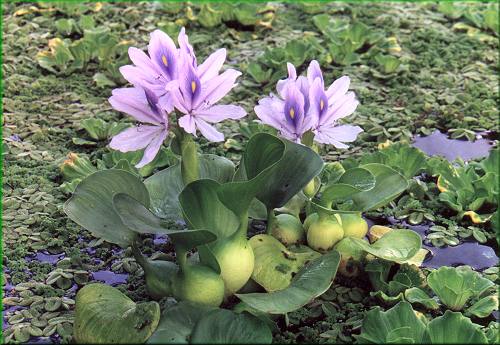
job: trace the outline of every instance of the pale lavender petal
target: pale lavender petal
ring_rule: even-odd
[[[277,83],[276,88],[279,95],[284,98],[285,96],[285,91],[284,89],[288,82],[293,81],[295,81],[297,78],[296,70],[294,65],[288,62],[287,63],[288,78],[287,79],[279,80]]]
[[[217,131],[215,127],[209,124],[203,120],[198,118],[195,118],[196,126],[204,137],[210,141],[213,142],[219,142],[224,140],[224,136],[221,132]]]
[[[355,97],[355,95],[353,92],[349,92],[339,99],[337,103],[331,104],[326,115],[325,115],[319,120],[320,125],[328,124],[350,115],[354,112],[359,104]]]
[[[176,66],[178,55],[176,46],[171,38],[167,34],[160,30],[156,30],[151,33],[150,37],[150,41],[148,47],[148,51],[151,59],[155,64],[157,68],[162,71],[164,75],[171,79],[176,78]]]
[[[198,108],[203,101],[208,107],[214,104],[226,95],[231,89],[237,85],[235,82],[237,78],[242,73],[233,69],[228,69],[223,73],[213,78],[207,82],[203,85],[201,94],[196,103],[195,101],[193,108]]]
[[[320,78],[321,82],[321,87],[323,88],[324,86],[324,82],[322,72],[320,68],[319,64],[316,60],[312,60],[307,70],[307,78],[309,82],[309,84],[312,84],[316,78]]]
[[[197,107],[197,101],[199,101],[202,88],[200,80],[193,66],[185,61],[184,62],[182,72],[179,76],[180,76],[179,83],[179,89],[182,95],[184,105],[189,111]]]
[[[347,148],[348,146],[342,143],[355,141],[357,137],[363,130],[359,126],[345,125],[339,126],[333,126],[323,127],[315,132],[315,141],[326,144],[331,144],[339,148]]]
[[[194,116],[190,115],[185,115],[178,119],[178,121],[179,125],[183,128],[185,132],[195,135],[196,135],[196,131],[195,120]]]
[[[174,109],[173,97],[172,96],[170,93],[165,93],[165,94],[159,97],[159,101],[158,103],[159,107],[163,109],[168,113],[172,112]]]
[[[141,168],[149,163],[154,160],[160,149],[163,142],[166,138],[168,134],[168,131],[164,130],[160,132],[153,138],[144,151],[143,157],[139,163],[134,166],[137,168]]]
[[[200,109],[193,112],[194,116],[203,120],[210,123],[217,123],[227,119],[240,119],[246,115],[246,111],[242,107],[234,105],[216,105],[206,109]]]
[[[185,33],[185,29],[186,28],[182,27],[179,33],[178,37],[178,41],[181,52],[187,54],[188,60],[188,61],[192,66],[196,67],[197,65],[196,57],[192,46],[189,44],[188,37]]]
[[[258,105],[254,107],[254,110],[259,119],[264,123],[273,127],[281,131],[283,127],[288,126],[283,112],[284,108],[284,101],[280,100],[275,97],[267,97],[260,100]]]
[[[161,133],[166,131],[165,126],[159,126],[142,125],[129,128],[121,132],[117,135],[113,137],[109,145],[112,149],[117,150],[123,152],[136,151],[144,148],[149,145],[152,140]]]
[[[128,50],[129,56],[133,64],[145,72],[143,73],[153,76],[160,74],[160,71],[151,60],[143,51],[139,49],[131,46]]]
[[[198,71],[199,77],[202,83],[207,81],[217,76],[225,61],[226,57],[226,48],[221,48],[209,56],[202,64],[198,66]]]
[[[309,97],[310,106],[307,113],[311,116],[319,123],[321,118],[328,112],[328,100],[323,88],[323,84],[320,78],[318,76],[313,82],[309,91]]]
[[[334,103],[348,91],[350,82],[350,78],[347,76],[342,76],[342,77],[334,81],[331,85],[326,92],[326,94],[328,98],[330,104]]]
[[[297,124],[301,122],[304,115],[304,97],[296,85],[290,84],[285,91],[287,91],[285,99],[284,110],[285,117],[288,123],[293,124],[294,127],[297,128]]]
[[[168,82],[165,86],[165,89],[169,95],[170,95],[173,106],[181,112],[188,115],[189,111],[185,103],[182,95],[179,89],[179,82],[176,80]]]
[[[121,88],[112,90],[112,95],[108,100],[114,109],[118,111],[123,112],[134,117],[137,121],[154,124],[159,124],[163,122],[161,114],[156,113],[151,109],[144,92],[141,88]]]
[[[136,66],[130,65],[126,65],[119,68],[120,73],[121,73],[125,80],[134,85],[141,86],[144,84],[144,79],[148,77],[149,75],[143,70]]]
[[[302,120],[300,124],[299,123],[296,132],[300,137],[306,132],[309,130],[310,130],[316,125],[316,121],[315,118],[309,115],[305,115]]]

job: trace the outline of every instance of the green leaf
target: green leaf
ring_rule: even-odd
[[[213,233],[207,230],[169,230],[166,222],[152,213],[142,204],[128,195],[120,192],[113,197],[113,204],[122,222],[130,229],[138,233],[149,234],[149,233],[158,234],[166,234],[171,238],[175,245],[179,245],[186,249],[190,249],[200,245],[208,243],[216,240],[217,236]]]
[[[272,333],[265,323],[256,317],[248,313],[237,314],[229,310],[223,309],[218,309],[209,312],[200,319],[195,326],[191,338],[191,343],[196,344],[271,344],[272,340]]]
[[[178,199],[179,195],[184,188],[184,184],[182,178],[180,164],[176,164],[153,175],[144,181],[145,184],[150,194],[151,200],[151,209],[156,216],[169,220],[182,220],[182,213]],[[207,178],[223,183],[231,181],[234,174],[234,165],[229,159],[209,154],[199,156],[200,172],[200,179]]]
[[[478,273],[474,271],[468,266],[462,266],[457,268],[444,266],[430,273],[427,279],[429,286],[444,304],[452,310],[457,311],[461,310],[472,296],[479,296],[489,288],[495,284],[482,276]]]
[[[433,320],[428,325],[422,343],[433,344],[488,344],[485,334],[481,330],[479,325],[472,323],[470,319],[465,317],[460,313],[447,310],[444,315]]]
[[[384,312],[378,306],[368,312],[363,320],[360,337],[357,339],[359,343],[372,343],[376,344],[391,343],[417,344],[422,343],[422,339],[425,331],[425,325],[415,314],[411,306],[408,302],[401,302],[392,308]]]
[[[498,295],[490,295],[492,296],[487,296],[481,299],[474,304],[469,308],[467,310],[467,314],[470,314],[480,318],[484,318],[490,316],[493,311],[498,310],[499,304]]]
[[[359,168],[367,169],[375,178],[376,182],[375,187],[365,192],[361,192],[352,196],[352,199],[354,203],[353,209],[361,211],[366,211],[376,209],[387,204],[405,191],[408,186],[407,179],[391,168],[382,164],[374,163],[359,166]]]
[[[357,245],[361,249],[379,258],[390,261],[397,262],[401,262],[406,261],[414,257],[421,247],[422,241],[419,235],[415,232],[411,230],[396,230],[385,233],[376,243],[370,244],[364,240],[353,238],[348,239],[353,242],[353,245]]]
[[[322,192],[321,200],[329,203],[335,200],[347,198],[364,191],[369,191],[374,188],[376,183],[375,176],[368,170],[361,168],[352,168],[345,171],[335,183],[327,186]]]
[[[188,344],[192,332],[194,327],[199,320],[210,311],[215,310],[216,308],[184,301],[168,308],[162,313],[157,329],[147,342],[149,344]]]
[[[195,229],[203,228],[209,229],[220,238],[228,237],[238,229],[240,223],[238,217],[227,207],[223,204],[219,198],[219,191],[222,185],[213,180],[203,179],[192,182],[186,186],[179,196],[181,207],[186,220],[190,228]]]
[[[113,206],[113,198],[116,193],[125,193],[132,197],[147,207],[149,204],[149,197],[148,192],[141,180],[134,175],[125,171],[114,169],[108,169],[110,170],[98,171],[85,178],[77,187],[73,195],[64,205],[64,210],[68,217],[81,226],[90,231],[96,236],[100,237],[109,242],[114,243],[124,248],[129,246],[136,237],[136,233],[124,225],[120,217],[116,212]]]
[[[299,253],[288,250],[283,244],[271,235],[261,234],[252,237],[249,241],[254,253],[255,259],[255,263],[252,278],[255,282],[264,287],[267,292],[282,290],[288,287],[294,275],[309,261],[322,255],[305,246],[308,250]]]
[[[361,159],[361,164],[376,163],[384,164],[399,172],[408,179],[410,179],[417,175],[426,168],[426,160],[427,158],[422,151],[407,144],[395,143],[397,144],[392,144],[385,148],[375,153],[363,155]]]
[[[258,178],[259,190],[257,194],[257,198],[266,205],[267,208],[276,208],[281,207],[286,204],[289,200],[306,186],[321,170],[323,166],[323,161],[316,153],[306,146],[281,139],[266,133],[257,133],[248,142],[243,158],[243,164],[246,176],[250,180]]]
[[[249,306],[263,312],[274,314],[284,314],[296,310],[305,305],[310,301],[324,293],[331,285],[332,281],[336,274],[340,260],[340,256],[338,252],[334,250],[310,262],[301,269],[294,277],[290,285],[284,290],[268,293],[235,294],[236,296]]]
[[[405,299],[409,302],[412,303],[418,303],[422,305],[428,309],[434,310],[438,310],[439,308],[439,304],[433,299],[429,296],[424,291],[419,288],[415,287],[408,289],[404,292]]]
[[[160,308],[157,302],[146,302],[137,304],[117,289],[104,284],[91,284],[82,288],[78,293],[76,297],[75,317],[74,326],[74,337],[77,343],[92,344],[99,344],[120,343],[124,341],[132,343],[144,343],[151,335],[156,328],[160,318]]]

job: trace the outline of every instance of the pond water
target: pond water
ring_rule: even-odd
[[[100,271],[97,271],[92,273],[93,279],[97,280],[112,286],[120,284],[126,283],[128,278],[128,274],[124,274],[116,273],[112,271],[108,270],[104,270]]]
[[[417,136],[414,140],[413,146],[420,149],[425,153],[431,156],[442,156],[451,162],[457,158],[461,158],[465,161],[478,158],[486,157],[489,155],[489,151],[493,148],[494,141],[483,138],[478,134],[479,138],[474,141],[461,140],[457,139],[449,139],[446,134],[444,134],[437,130],[428,136]]]

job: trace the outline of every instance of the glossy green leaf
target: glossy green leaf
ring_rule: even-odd
[[[199,320],[210,311],[215,310],[216,308],[184,301],[183,301],[173,306],[168,307],[163,311],[157,328],[153,335],[147,341],[148,344],[188,344],[193,329]]]
[[[379,258],[390,261],[397,262],[401,262],[406,261],[414,257],[421,247],[422,241],[419,235],[415,232],[411,230],[394,230],[396,231],[391,231],[385,234],[373,244],[368,243],[367,241],[355,238],[349,238],[353,243],[363,250]]]
[[[447,310],[444,315],[433,320],[428,325],[422,343],[433,344],[487,344],[488,342],[486,336],[481,330],[481,326],[473,323],[470,319],[465,317],[460,313]]]
[[[194,344],[270,344],[272,341],[272,333],[266,324],[256,317],[248,313],[244,313],[238,314],[226,309],[216,309],[205,314],[196,324],[193,331],[190,342]]]
[[[132,300],[115,288],[104,284],[91,284],[82,288],[78,293],[76,297],[76,302],[74,328],[74,337],[77,343],[90,344],[133,343],[142,343],[146,341],[157,327],[160,317],[160,306],[155,302],[134,303]]]
[[[266,133],[257,133],[248,142],[243,158],[244,169],[248,180],[254,179],[260,177],[259,183],[260,187],[256,197],[265,204],[267,208],[277,208],[283,206],[320,172],[323,166],[323,162],[317,154],[306,146],[281,139]]]
[[[452,310],[457,311],[461,310],[472,296],[479,296],[490,287],[494,286],[494,283],[483,277],[478,273],[474,271],[468,266],[462,266],[457,268],[444,266],[430,273],[427,279],[429,286],[444,304]]]
[[[209,229],[221,239],[230,236],[238,229],[240,222],[236,214],[223,203],[219,197],[222,185],[213,180],[203,179],[192,182],[186,186],[179,196],[179,199],[185,219],[191,229]]]
[[[180,245],[186,249],[190,249],[202,244],[205,244],[216,240],[217,236],[210,231],[201,229],[191,230],[174,230],[168,229],[167,223],[162,219],[156,216],[152,213],[142,204],[127,194],[119,193],[114,196],[113,201],[114,207],[122,222],[130,229],[138,233],[166,234],[171,238],[175,245]]]
[[[368,170],[376,179],[375,187],[365,192],[361,192],[351,196],[354,203],[353,209],[361,211],[366,211],[376,209],[387,204],[405,191],[408,186],[408,183],[406,178],[391,168],[382,164],[372,163],[358,167]]]
[[[326,202],[330,202],[334,200],[342,199],[350,197],[355,194],[365,191],[368,191],[374,188],[376,183],[375,176],[368,170],[361,168],[352,168],[344,172],[336,182],[326,187],[322,192],[321,199]]]
[[[499,304],[499,299],[497,295],[490,295],[492,296],[487,296],[474,303],[471,307],[467,309],[467,314],[473,315],[480,318],[484,318],[489,316],[496,310],[498,310]]]
[[[92,232],[95,236],[104,238],[108,242],[114,243],[122,247],[126,247],[130,245],[137,234],[122,223],[121,219],[114,209],[112,200],[115,194],[122,193],[129,195],[140,202],[147,207],[149,204],[149,195],[146,188],[139,178],[128,172],[115,169],[108,169],[110,170],[98,171],[85,178],[77,187],[73,195],[64,205],[64,210],[68,217],[86,229]]]
[[[325,292],[331,285],[332,281],[335,277],[340,260],[340,256],[338,252],[334,250],[306,264],[294,277],[291,283],[286,289],[269,293],[236,294],[236,296],[249,306],[263,312],[274,314],[284,314],[298,309]]]
[[[322,255],[305,246],[309,250],[297,253],[289,250],[273,236],[264,234],[260,234],[251,238],[249,242],[253,250],[255,258],[255,266],[252,274],[252,278],[255,282],[264,287],[267,292],[282,290],[288,287],[294,275],[309,261]]]
[[[386,343],[403,344],[421,344],[423,338],[426,326],[416,315],[408,302],[401,302],[392,308],[384,312],[378,306],[368,312],[363,320],[361,332],[357,339],[359,344],[382,344]]]
[[[439,308],[439,304],[424,291],[422,289],[415,287],[408,289],[404,292],[404,296],[407,301],[411,303],[417,303],[423,305],[425,308],[433,310],[438,310]]]
[[[151,209],[156,216],[170,220],[182,220],[182,213],[178,198],[184,186],[181,174],[180,164],[176,164],[153,175],[144,182],[150,194],[151,200]],[[234,164],[229,160],[225,158],[209,154],[199,155],[200,173],[200,179],[212,179],[222,183],[227,182],[232,180],[234,173]]]

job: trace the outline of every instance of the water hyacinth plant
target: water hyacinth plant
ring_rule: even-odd
[[[121,152],[144,150],[142,158],[135,167],[142,168],[153,161],[164,143],[180,160],[144,179],[117,166],[78,177],[78,184],[63,209],[72,220],[106,241],[131,250],[136,262],[143,269],[146,288],[152,300],[174,297],[180,303],[166,307],[161,317],[157,301],[135,303],[116,289],[98,284],[90,285],[81,290],[77,298],[75,339],[79,342],[122,342],[122,333],[138,342],[175,343],[181,341],[202,342],[271,343],[274,322],[271,314],[283,315],[299,309],[329,289],[340,265],[340,273],[350,277],[356,276],[348,269],[350,260],[360,265],[375,259],[393,265],[414,262],[423,241],[414,231],[401,230],[385,233],[370,243],[365,239],[369,226],[361,216],[364,212],[385,206],[407,189],[407,178],[387,165],[380,163],[368,163],[353,167],[338,162],[325,164],[319,155],[316,144],[331,145],[340,150],[355,141],[362,129],[358,126],[339,123],[355,111],[359,103],[354,93],[349,91],[350,78],[345,75],[326,87],[318,61],[310,61],[306,76],[298,76],[294,66],[288,62],[288,77],[277,82],[277,94],[261,99],[254,110],[261,122],[277,129],[279,136],[263,132],[255,133],[247,142],[238,165],[223,157],[199,153],[195,139],[199,133],[209,141],[218,142],[225,138],[213,125],[228,119],[239,120],[247,113],[241,106],[216,104],[235,86],[240,73],[232,68],[219,73],[226,59],[226,49],[218,49],[200,65],[183,27],[178,36],[178,48],[169,36],[158,30],[152,32],[147,54],[136,48],[128,49],[133,64],[119,69],[133,87],[114,89],[109,101],[114,109],[132,116],[138,123],[111,138],[110,147]],[[176,261],[154,260],[144,255],[141,246],[144,234],[167,235],[174,248]],[[267,219],[267,232],[248,237],[249,220]],[[109,332],[102,324],[112,321],[113,331]],[[84,305],[82,301],[92,301],[92,309]],[[179,335],[176,325],[183,324]]]

